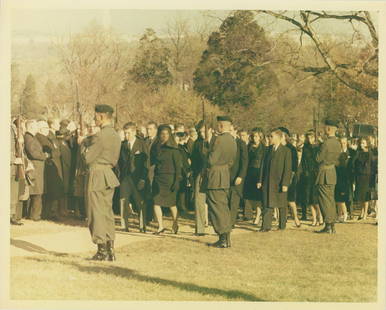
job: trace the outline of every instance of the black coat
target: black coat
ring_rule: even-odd
[[[138,183],[140,179],[145,181],[148,177],[149,163],[149,152],[147,144],[143,139],[137,137],[131,150],[129,148],[127,140],[123,141],[121,145],[120,155],[118,163],[119,169],[120,181],[127,176],[131,176],[134,182]]]
[[[36,136],[43,148],[43,152],[47,153],[50,156],[45,160],[44,171],[44,191],[48,200],[56,200],[64,197],[64,187],[60,154],[59,146],[57,142],[55,137],[49,136],[45,136],[38,133]]]
[[[244,188],[244,198],[250,200],[254,200],[259,201],[262,199],[261,194],[261,189],[257,189],[256,184],[257,186],[257,180],[259,179],[260,171],[265,153],[267,148],[263,143],[259,143],[258,147],[255,147],[251,144],[248,145],[248,165]]]
[[[287,192],[282,192],[282,186],[289,186],[291,181],[292,165],[291,152],[289,148],[280,144],[275,152],[272,145],[270,146],[264,157],[263,164],[258,182],[262,184],[262,199],[264,208],[283,208],[287,207]]]
[[[24,137],[25,150],[27,157],[32,163],[34,167],[33,176],[33,184],[29,187],[29,191],[30,195],[42,195],[44,192],[44,164],[46,157],[45,153],[43,152],[43,148],[41,144],[37,138],[28,132],[27,132]]]
[[[199,174],[203,172],[208,166],[208,161],[209,143],[203,140],[202,138],[199,138],[194,142],[191,155],[191,168],[194,178]]]

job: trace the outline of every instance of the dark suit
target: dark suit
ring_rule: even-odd
[[[203,185],[203,181],[207,167],[208,156],[209,148],[209,144],[201,138],[198,138],[194,143],[192,151],[191,159],[192,163],[191,166],[194,182],[194,193],[195,215],[195,234],[201,234],[205,233],[206,211],[206,198],[207,200],[206,192],[202,185]]]
[[[334,223],[336,218],[336,209],[334,195],[335,187],[337,180],[336,171],[335,167],[338,163],[339,156],[341,152],[341,145],[335,136],[331,137],[328,137],[321,146],[316,158],[319,165],[318,172],[316,179],[316,183],[318,191],[318,201],[326,224]]]
[[[135,210],[139,212],[140,220],[140,229],[146,229],[146,204],[144,203],[145,187],[145,183],[148,177],[149,157],[148,148],[145,141],[141,138],[136,137],[134,143],[130,149],[129,146],[129,142],[126,140],[121,143],[120,157],[118,162],[120,179],[120,198],[124,200],[122,203],[121,215],[124,219],[126,228],[128,228],[128,223],[127,204],[131,202]]]
[[[86,202],[88,217],[88,224],[93,242],[97,244],[104,244],[108,241],[115,239],[115,227],[114,216],[112,208],[112,201],[115,187],[119,186],[119,182],[112,169],[116,166],[119,157],[121,141],[119,136],[111,125],[105,125],[98,133],[92,136],[90,144],[84,151],[82,155],[88,168],[88,173],[86,177]]]
[[[229,205],[231,212],[231,224],[234,225],[236,221],[241,200],[243,197],[243,189],[247,172],[248,164],[248,149],[246,143],[240,139],[236,138],[237,149],[236,156],[235,160],[230,170],[230,176],[231,180],[229,194]],[[242,180],[241,184],[235,186],[235,182],[237,178],[241,178]]]
[[[229,205],[230,172],[230,168],[236,159],[237,145],[235,139],[227,132],[212,138],[210,149],[208,156],[208,169],[206,177],[207,197],[209,213],[214,229],[217,234],[221,235],[225,233],[229,233],[232,229]]]
[[[271,229],[273,208],[279,208],[280,215],[279,222],[279,229],[285,229],[286,223],[286,213],[288,201],[287,200],[287,192],[282,192],[282,187],[285,186],[289,187],[291,181],[292,169],[291,152],[289,148],[280,144],[275,151],[272,145],[270,146],[264,157],[263,164],[259,178],[258,183],[262,183],[263,222],[263,229]]]

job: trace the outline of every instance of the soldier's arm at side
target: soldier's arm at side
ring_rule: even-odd
[[[92,164],[98,157],[101,153],[103,149],[103,143],[102,143],[100,135],[96,134],[97,135],[93,136],[92,141],[83,154],[86,164]]]
[[[327,153],[327,147],[326,142],[325,142],[320,145],[320,146],[316,156],[316,162],[320,164],[321,163],[324,161],[325,161]]]

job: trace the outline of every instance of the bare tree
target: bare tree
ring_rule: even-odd
[[[348,87],[364,95],[369,98],[376,100],[378,99],[378,89],[377,85],[378,77],[378,34],[376,28],[369,12],[365,11],[358,11],[341,14],[330,13],[325,11],[301,11],[297,12],[275,11],[257,10],[257,14],[267,14],[274,17],[288,22],[295,26],[300,32],[300,43],[304,34],[308,36],[313,43],[318,54],[323,60],[324,66],[305,67],[301,68],[304,71],[316,75],[326,72],[330,72],[342,83]],[[353,31],[355,34],[356,30],[353,21],[360,23],[366,26],[371,39],[368,45],[368,50],[367,57],[360,59],[355,63],[346,63],[334,58],[327,44],[322,40],[320,35],[314,26],[316,22],[323,19],[336,20],[342,20],[353,24]]]

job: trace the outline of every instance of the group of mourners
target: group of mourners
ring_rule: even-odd
[[[285,230],[289,209],[297,228],[308,219],[307,210],[311,210],[312,226],[325,225],[316,232],[332,234],[336,232],[335,223],[354,219],[354,205],[359,204],[361,213],[355,220],[365,220],[370,212],[377,213],[378,156],[376,136],[353,138],[337,136],[338,122],[326,119],[323,136],[310,129],[304,134],[291,134],[286,127],[278,127],[267,132],[257,127],[249,131],[236,127],[229,116],[218,116],[216,125],[212,126],[203,120],[188,129],[181,123],[175,125],[163,124],[158,126],[155,122],[149,122],[144,126],[138,126],[133,122],[127,122],[122,129],[113,126],[113,108],[108,105],[95,105],[95,119],[82,131],[72,121],[55,119],[45,120],[14,118],[11,125],[11,225],[22,225],[22,217],[37,221],[42,219],[59,221],[67,218],[70,214],[87,221],[93,241],[99,248],[93,259],[114,261],[115,214],[120,216],[122,229],[129,231],[129,218],[137,215],[139,232],[146,233],[153,219],[159,224],[153,233],[159,235],[166,232],[163,220],[163,212],[168,212],[172,219],[171,233],[177,234],[179,230],[178,218],[194,213],[195,223],[195,235],[204,236],[207,232],[209,220],[219,237],[217,241],[208,245],[220,248],[231,248],[231,232],[238,221],[248,221],[257,226],[261,222],[260,232]],[[278,229],[271,228],[274,219],[278,221]],[[299,220],[298,211],[302,214]]]

